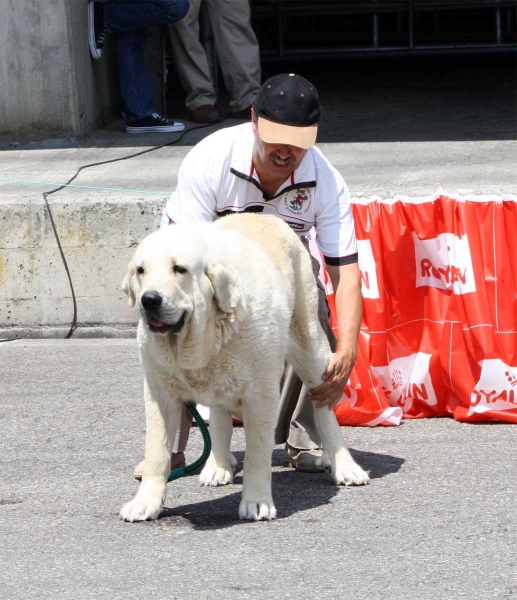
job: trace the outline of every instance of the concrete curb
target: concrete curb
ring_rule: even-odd
[[[138,319],[136,310],[128,308],[125,296],[121,290],[121,284],[134,249],[145,236],[157,227],[166,198],[124,199],[116,198],[97,200],[86,198],[72,200],[58,196],[49,198],[54,219],[69,268],[78,306],[78,330],[73,334],[77,337],[131,336]],[[64,337],[73,320],[73,303],[68,280],[43,200],[29,202],[20,200],[0,204],[0,337]]]

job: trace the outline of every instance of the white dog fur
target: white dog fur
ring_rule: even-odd
[[[201,484],[215,486],[232,483],[236,461],[230,450],[233,414],[243,419],[246,439],[242,497],[239,509],[240,519],[275,519],[276,511],[271,494],[271,460],[279,402],[279,385],[286,358],[291,363],[309,389],[318,385],[331,357],[329,344],[317,318],[317,290],[309,255],[298,238],[283,221],[273,216],[242,214],[224,218],[212,223],[173,225],[150,234],[137,249],[122,285],[132,307],[136,302],[142,310],[138,330],[138,344],[145,375],[144,390],[147,426],[144,470],[137,496],[122,508],[120,518],[130,522],[158,518],[165,501],[171,454],[183,402],[192,400],[210,407],[210,427],[212,452],[200,476]],[[330,472],[336,484],[361,485],[369,481],[368,475],[355,463],[344,444],[334,412],[326,408],[315,409],[316,425],[323,442],[324,455],[330,464]]]

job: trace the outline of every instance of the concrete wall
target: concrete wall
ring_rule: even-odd
[[[117,95],[111,60],[104,58],[96,64],[90,57],[88,45],[87,14],[87,0],[0,0],[0,135],[25,134],[40,132],[65,132],[79,136],[89,131],[100,121],[110,116],[112,101]]]
[[[167,199],[157,196],[152,199],[86,198],[72,200],[56,195],[48,198],[71,275],[78,305],[78,319],[80,328],[74,337],[133,335],[137,320],[136,311],[127,307],[127,300],[120,288],[128,264],[138,243],[158,225],[162,209]],[[16,200],[0,202],[0,338],[25,337],[64,337],[73,319],[73,304],[68,280],[43,200]]]

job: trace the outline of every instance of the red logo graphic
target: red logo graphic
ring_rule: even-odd
[[[479,390],[473,389],[473,397],[471,397],[471,405],[476,406],[480,404],[483,400],[483,404],[489,404],[494,403],[498,401],[502,401],[517,405],[517,401],[515,397],[515,393],[513,389],[511,390],[504,390],[498,394],[498,390],[487,391],[483,390]]]
[[[448,265],[444,268],[434,266],[430,260],[426,258],[421,261],[422,277],[429,277],[433,276],[437,279],[443,279],[447,285],[459,281],[465,285],[467,281],[466,270],[465,268],[462,273],[461,269],[453,265]]]
[[[485,359],[482,363],[482,368],[480,380],[472,392],[470,400],[471,406],[471,412],[481,413],[487,411],[502,410],[517,409],[517,394],[515,388],[517,385],[517,378],[514,374],[514,370],[504,363],[499,359]]]
[[[403,387],[403,381],[401,372],[399,369],[395,369],[392,374],[392,386],[393,390],[394,390],[399,387]]]

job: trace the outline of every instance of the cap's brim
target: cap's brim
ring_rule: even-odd
[[[318,128],[318,123],[312,125],[303,127],[299,126],[292,126],[276,123],[268,120],[262,117],[258,117],[258,133],[263,142],[273,144],[282,144],[295,146],[307,150],[311,148],[315,144]]]

